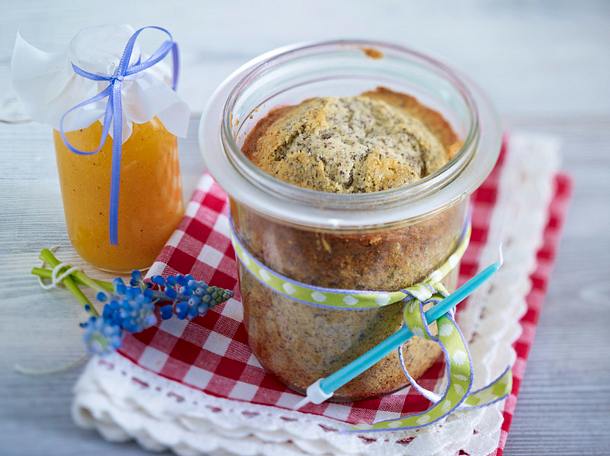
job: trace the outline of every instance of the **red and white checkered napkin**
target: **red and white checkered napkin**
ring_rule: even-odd
[[[225,192],[208,176],[204,176],[193,196],[182,222],[158,257],[150,273],[189,273],[210,284],[235,290],[235,297],[223,305],[211,310],[205,317],[188,322],[174,319],[162,322],[159,326],[126,338],[119,354],[139,366],[158,375],[216,397],[285,409],[289,409],[302,397],[293,392],[264,370],[249,349],[246,331],[243,325],[235,257],[229,237],[228,206]],[[570,181],[565,175],[556,175],[555,190],[544,235],[544,242],[537,255],[537,267],[531,276],[532,288],[527,297],[528,310],[521,320],[523,333],[514,345],[517,355],[514,371],[513,393],[505,403],[502,433],[496,454],[501,454],[505,443],[520,384],[546,287],[570,190]],[[306,412],[349,423],[366,422],[397,417],[405,413],[425,410],[429,405],[428,401],[412,389],[407,389],[381,398],[343,404],[327,403],[320,405],[310,405]],[[463,259],[460,271],[461,282],[475,274],[478,268],[479,253],[487,240],[490,218],[497,199],[498,182],[506,155],[504,151],[493,173],[473,196],[473,226],[471,244]],[[439,363],[425,374],[423,385],[432,388],[442,373],[442,367]]]

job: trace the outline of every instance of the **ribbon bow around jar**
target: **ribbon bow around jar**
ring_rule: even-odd
[[[434,337],[429,327],[429,321],[424,310],[424,305],[431,303],[438,307],[449,295],[441,293],[433,295],[429,300],[423,302],[416,298],[406,301],[403,309],[404,325],[415,336],[434,341],[442,348],[447,380],[442,395],[422,388],[409,373],[406,367],[402,349],[398,348],[398,354],[404,373],[412,387],[433,404],[422,413],[414,413],[395,419],[381,421],[370,424],[355,425],[350,432],[367,432],[417,429],[437,423],[456,411],[464,411],[491,405],[506,398],[512,390],[512,372],[508,365],[499,376],[480,389],[473,390],[474,373],[472,359],[465,339],[454,317],[454,307],[436,320],[438,335]],[[477,280],[476,276],[470,280]]]
[[[472,362],[467,344],[453,316],[455,306],[490,278],[503,265],[500,250],[500,260],[484,269],[450,295],[440,281],[457,266],[469,243],[471,228],[468,220],[455,248],[445,261],[420,282],[400,291],[387,291],[347,290],[318,287],[293,280],[269,268],[248,251],[231,225],[232,241],[237,259],[261,284],[286,297],[306,305],[355,311],[403,302],[403,327],[398,331],[347,365],[327,377],[319,379],[308,387],[306,397],[296,405],[297,410],[308,403],[320,404],[333,396],[335,391],[379,361],[393,349],[398,349],[398,356],[404,373],[412,386],[433,404],[425,412],[406,415],[396,419],[355,426],[347,432],[370,432],[415,429],[434,424],[456,411],[488,406],[507,397],[512,388],[512,374],[509,366],[495,379],[483,388],[473,391],[473,373]],[[447,383],[442,395],[423,389],[408,372],[401,347],[413,336],[433,341],[441,347],[444,357]],[[428,325],[434,321],[438,322],[438,336],[433,335]],[[425,313],[424,306],[433,306]]]

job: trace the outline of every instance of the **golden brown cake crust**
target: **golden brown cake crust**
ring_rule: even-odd
[[[337,193],[365,193],[399,187],[416,181],[436,171],[449,161],[459,146],[457,137],[449,125],[441,115],[421,104],[413,97],[382,88],[353,97],[329,97],[308,99],[297,105],[283,107],[273,110],[257,124],[248,136],[243,148],[244,153],[260,168],[279,179],[302,187]]]
[[[375,90],[365,92],[361,95],[368,97],[382,100],[392,105],[404,110],[412,116],[420,120],[428,129],[441,143],[445,149],[449,160],[453,158],[462,145],[462,143],[447,120],[438,112],[426,106],[418,101],[415,97],[402,93],[393,91],[383,87],[379,87]]]

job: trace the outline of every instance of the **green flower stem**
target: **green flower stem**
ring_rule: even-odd
[[[86,296],[75,283],[71,276],[67,276],[63,281],[64,286],[71,292],[87,312],[94,316],[99,316],[98,312]],[[50,250],[44,248],[40,253],[40,258],[51,267],[55,267],[59,262]]]
[[[52,270],[47,268],[35,267],[31,269],[32,274],[45,279],[52,279]],[[90,278],[99,286],[110,292],[114,289],[110,282],[103,281],[96,279]],[[80,286],[89,286],[76,276],[72,273],[72,277],[76,284]]]
[[[113,286],[111,283],[100,281],[95,280],[87,275],[82,271],[76,271],[70,275],[81,283],[95,290],[105,292],[113,292]],[[53,253],[48,249],[43,249],[40,254],[40,258],[46,263],[53,267],[60,263]]]
[[[95,290],[105,292],[111,292],[115,289],[112,284],[107,282],[96,280],[90,277],[82,271],[76,271],[72,274],[78,281]]]

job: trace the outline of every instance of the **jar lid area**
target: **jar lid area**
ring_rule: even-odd
[[[264,215],[291,223],[325,229],[356,229],[390,224],[413,220],[433,212],[473,192],[491,171],[498,157],[501,141],[499,122],[491,105],[481,91],[468,80],[443,64],[422,54],[393,44],[355,40],[342,40],[292,46],[272,51],[249,62],[230,75],[213,95],[201,119],[199,127],[199,145],[209,172],[232,198]],[[307,98],[349,92],[354,95],[382,86],[414,96],[450,118],[455,115],[463,120],[463,148],[450,163],[436,174],[409,185],[380,192],[343,194],[321,192],[294,186],[275,178],[256,167],[241,151],[239,136],[250,129],[250,125],[274,107],[298,103]],[[380,59],[372,59],[362,50],[367,48],[376,49],[385,55]]]
[[[126,44],[135,31],[133,27],[127,24],[114,24],[112,25],[104,25],[86,28],[79,31],[73,38],[70,43],[70,55],[72,63],[90,72],[102,74],[112,74],[115,70],[122,55]],[[131,64],[140,58],[140,48],[136,43],[130,60]]]

